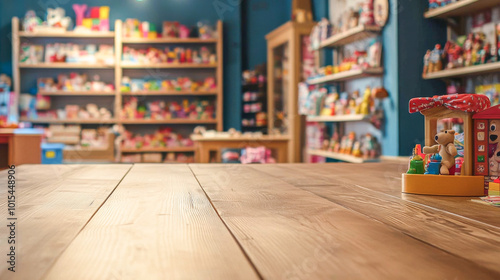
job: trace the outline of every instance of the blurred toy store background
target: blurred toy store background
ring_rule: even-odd
[[[409,114],[409,99],[466,93],[487,96],[492,106],[500,103],[500,2],[496,0],[320,0],[164,1],[156,0],[20,1],[0,1],[0,28],[3,38],[0,42],[0,169],[12,164],[39,163],[215,163],[307,163],[342,162],[359,163],[412,155],[414,146],[424,143],[424,121],[420,114]],[[446,117],[437,124],[439,129],[453,129],[457,133],[456,146],[460,148],[464,120]]]

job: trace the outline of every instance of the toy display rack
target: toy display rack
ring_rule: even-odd
[[[424,18],[446,18],[451,17],[468,15],[489,8],[493,7],[499,4],[499,0],[461,0],[454,3],[448,4],[442,7],[430,10],[424,13]]]
[[[98,125],[102,124],[111,125],[115,124],[126,125],[146,124],[151,125],[166,125],[170,124],[194,126],[199,125],[213,125],[220,132],[223,128],[223,26],[221,21],[217,21],[217,30],[218,38],[214,39],[184,38],[122,38],[122,20],[115,21],[115,31],[103,32],[90,32],[86,33],[70,31],[53,33],[35,33],[21,31],[20,21],[16,16],[12,20],[12,44],[13,88],[18,96],[21,92],[21,70],[26,71],[33,69],[106,69],[114,71],[115,92],[39,92],[38,94],[49,96],[87,96],[90,100],[104,96],[114,96],[114,119],[106,120],[70,119],[65,120],[33,119],[21,118],[21,121],[42,124],[87,124]],[[111,65],[97,64],[65,63],[49,63],[27,64],[19,63],[19,52],[22,38],[33,40],[38,38],[58,40],[58,38],[77,39],[84,39],[90,42],[94,40],[109,40],[114,42],[115,52],[115,64]],[[173,119],[169,120],[122,120],[118,118],[122,108],[122,96],[146,96],[214,96],[216,100],[216,115],[214,120]],[[213,91],[154,91],[121,93],[120,89],[123,75],[123,69],[139,69],[136,71],[151,69],[191,69],[195,71],[199,69],[214,69],[217,83],[217,89]],[[127,44],[215,44],[217,60],[216,64],[150,64],[139,64],[121,63],[123,46]],[[179,148],[129,149],[123,149],[121,153],[162,152],[194,152],[194,147],[181,147]]]
[[[430,10],[424,13],[424,18],[436,18],[447,19],[451,17],[462,17],[472,15],[477,12],[500,5],[500,0],[461,0],[454,3],[448,4],[444,6]],[[469,76],[474,76],[492,73],[496,73],[500,72],[500,62],[495,62],[493,63],[489,63],[458,68],[447,69],[423,75],[422,78],[426,80],[435,79],[458,79]],[[452,36],[453,30],[449,23],[451,21],[447,21],[448,25],[447,30],[447,35],[448,41]]]
[[[316,54],[316,64],[319,65],[321,60],[321,51],[326,49],[333,48],[334,56],[334,64],[337,64],[340,59],[341,48],[345,45],[374,36],[380,35],[382,29],[377,26],[366,26],[360,25],[344,32],[333,35],[328,38],[321,43],[319,48],[315,50]],[[368,69],[357,69],[338,73],[307,80],[307,84],[314,85],[342,82],[369,77],[381,77],[384,73],[384,67],[379,67]],[[364,122],[369,121],[370,116],[364,115],[341,115],[337,116],[306,116],[306,122],[325,122],[337,124],[337,131],[345,131],[343,123],[348,122]],[[306,149],[308,156],[319,156],[327,158],[353,163],[376,162],[380,159],[365,159],[345,154],[313,149]]]

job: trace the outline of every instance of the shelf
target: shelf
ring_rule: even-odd
[[[44,118],[37,119],[33,119],[21,118],[20,121],[23,122],[28,122],[42,124],[113,124],[117,122],[115,119],[108,120],[94,119],[42,119]]]
[[[369,121],[370,117],[369,115],[351,114],[353,115],[344,115],[324,116],[307,116],[306,119],[309,122],[346,122],[365,121]]]
[[[51,68],[58,69],[114,69],[114,65],[96,64],[70,63],[61,62],[57,63],[39,63],[35,64],[19,63],[19,67],[22,68],[43,68],[47,69]]]
[[[372,37],[377,34],[381,31],[381,27],[377,26],[369,26],[359,25],[356,27],[348,30],[348,31],[336,34],[328,38],[321,43],[319,48],[326,48],[345,45],[351,43],[367,38]]]
[[[191,95],[195,96],[212,95],[217,95],[218,91],[177,91],[173,90],[175,91],[152,91],[130,92],[122,92],[122,95],[133,96],[160,96],[164,95],[171,96],[176,96]]]
[[[321,150],[308,149],[308,154],[311,155],[319,156],[328,158],[333,159],[335,159],[347,162],[354,163],[376,162],[381,161],[378,159],[368,159],[366,160],[362,158],[357,157],[350,155],[332,152],[325,151]]]
[[[39,96],[40,95],[47,96],[115,96],[115,92],[105,92],[85,91],[76,91],[72,92],[64,91],[56,91],[52,92],[44,91],[38,91]]]
[[[317,78],[307,79],[307,83],[311,85],[326,83],[331,82],[336,82],[356,79],[373,76],[383,75],[384,70],[381,66],[377,68],[361,69],[341,72],[334,74]]]
[[[77,32],[73,31],[57,32],[28,32],[20,31],[19,34],[20,37],[31,38],[39,37],[40,38],[114,38],[115,33],[111,31],[103,32]]]
[[[216,68],[218,64],[205,64],[183,63],[168,63],[146,64],[138,64],[132,63],[122,62],[121,67],[124,69],[138,69],[159,68],[171,68],[175,69],[186,68]]]
[[[174,44],[176,43],[181,44],[185,44],[189,43],[190,44],[217,43],[219,41],[216,39],[211,39],[189,38],[128,38],[124,37],[123,39],[122,37],[122,43],[131,44]]]
[[[136,149],[132,148],[123,148],[122,146],[121,151],[123,153],[138,153],[159,152],[194,152],[196,148],[192,147],[165,147],[145,148]]]
[[[121,120],[120,122],[123,124],[215,124],[218,122],[214,119],[205,120],[189,119],[168,119],[162,120],[140,119],[138,120]]]
[[[496,62],[494,63],[490,63],[465,67],[444,70],[427,74],[422,77],[427,80],[429,79],[448,78],[467,76],[470,76],[489,73],[500,72],[500,62]]]
[[[430,10],[424,13],[424,18],[442,18],[458,16],[470,15],[485,9],[490,8],[496,6],[500,6],[500,2],[497,0],[461,0],[454,3],[446,5],[446,6]]]

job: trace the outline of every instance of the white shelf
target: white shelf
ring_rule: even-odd
[[[308,79],[307,83],[311,85],[326,83],[331,82],[336,82],[356,79],[374,76],[378,76],[383,75],[384,69],[381,67],[376,67],[378,68],[360,69],[341,72],[334,74],[316,78]]]
[[[86,91],[53,91],[55,92],[47,91],[43,91],[39,90],[38,93],[39,95],[48,96],[115,96],[115,92],[114,91],[110,92],[106,92]]]
[[[500,62],[496,62],[494,63],[490,63],[459,68],[449,69],[444,70],[431,73],[426,74],[422,77],[427,80],[429,79],[448,78],[478,75],[482,74],[500,72]]]
[[[105,120],[99,119],[49,119],[45,118],[33,119],[21,118],[20,121],[23,122],[27,122],[43,124],[49,124],[53,123],[54,124],[112,124],[117,123],[116,119]]]
[[[349,115],[344,115],[324,116],[307,116],[306,119],[309,122],[346,122],[365,121],[369,121],[370,117],[369,115],[353,114]]]
[[[377,162],[381,160],[377,159],[365,159],[358,157],[357,157],[350,155],[338,153],[312,149],[308,149],[308,154],[311,155],[319,156],[327,158],[335,159],[347,162],[354,163]]]
[[[128,92],[124,92],[120,93],[123,95],[132,96],[164,96],[162,95],[169,96],[182,96],[187,95],[196,96],[217,95],[217,91],[174,91],[176,90],[169,91],[160,90],[156,91],[150,91]]]
[[[330,37],[323,41],[320,45],[320,49],[325,48],[345,45],[357,41],[367,38],[373,37],[375,35],[379,34],[382,28],[378,26],[369,26],[359,25],[356,27],[348,30],[348,31],[336,34]]]
[[[490,8],[496,6],[500,6],[500,0],[460,0],[454,3],[450,4],[443,7],[433,9],[428,11],[424,13],[424,18],[444,18],[458,16],[470,15],[485,9]]]
[[[195,119],[163,119],[165,120],[159,119],[161,120],[153,119],[124,119],[120,121],[123,124],[216,124],[218,120],[212,119],[203,120]]]

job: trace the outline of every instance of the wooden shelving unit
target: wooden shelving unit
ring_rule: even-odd
[[[306,82],[309,84],[314,85],[334,82],[339,82],[357,79],[373,76],[380,76],[384,74],[384,70],[381,66],[377,68],[352,70],[341,72],[334,74],[316,78],[310,79]]]
[[[20,31],[20,23],[18,18],[12,18],[12,41],[13,87],[15,92],[19,95],[21,91],[21,70],[26,71],[33,69],[108,69],[114,71],[114,78],[115,92],[66,92],[62,91],[50,92],[39,92],[38,94],[46,96],[63,96],[67,97],[76,96],[101,97],[105,96],[114,97],[113,115],[115,118],[111,120],[85,120],[33,119],[21,118],[21,121],[42,124],[98,124],[149,125],[167,125],[171,124],[192,126],[197,125],[207,125],[221,131],[223,126],[223,26],[221,21],[217,22],[218,39],[208,39],[188,38],[184,39],[170,38],[122,38],[122,20],[115,21],[115,31],[105,32],[93,32],[85,33],[72,31],[48,33],[33,33]],[[115,52],[115,65],[71,63],[46,63],[28,64],[19,62],[19,52],[22,39],[35,40],[42,37],[44,41],[48,38],[63,38],[84,39],[88,41],[97,39],[101,41],[110,39],[110,44],[114,44]],[[216,112],[215,120],[208,120],[175,119],[169,120],[122,120],[118,119],[122,109],[123,96],[170,96],[175,97],[182,96],[215,98]],[[212,91],[151,91],[122,93],[120,90],[123,73],[128,69],[134,69],[134,73],[144,70],[157,69],[165,69],[164,71],[179,69],[201,70],[206,69],[213,71],[218,87]],[[195,64],[191,63],[175,64],[171,63],[151,64],[135,64],[122,61],[123,44],[139,44],[143,45],[160,44],[189,44],[214,45],[217,59],[217,64]],[[178,148],[148,149],[132,152],[194,152],[194,148],[190,147]],[[128,153],[133,151],[124,150]]]
[[[364,121],[368,121],[370,120],[370,116],[368,115],[353,114],[349,115],[344,115],[324,116],[307,116],[306,119],[309,122],[353,122]]]
[[[381,28],[377,26],[370,26],[358,25],[358,26],[347,31],[342,33],[336,34],[321,42],[320,48],[328,48],[332,47],[341,46],[351,43],[380,34]]]
[[[427,11],[424,15],[425,18],[445,18],[459,16],[469,15],[479,11],[499,5],[500,3],[498,0],[460,0],[456,2],[439,8],[438,8]]]
[[[490,63],[465,67],[451,69],[447,69],[440,71],[426,74],[422,77],[427,80],[430,79],[434,79],[451,78],[469,76],[485,74],[490,73],[500,72],[500,62],[496,62],[494,63]]]
[[[309,156],[310,155],[320,156],[322,157],[339,160],[352,163],[360,163],[373,162],[377,162],[381,160],[377,159],[365,159],[346,154],[332,152],[320,150],[310,149],[308,151]]]
[[[337,65],[342,61],[345,45],[369,38],[381,35],[382,27],[374,26],[359,25],[344,32],[333,35],[321,42],[319,48],[315,50],[316,62],[316,66],[320,66],[322,53],[321,52],[332,47],[334,57],[333,64]],[[371,77],[382,77],[384,74],[384,67],[375,67],[377,68],[360,69],[356,69],[337,73],[320,77],[311,78],[307,80],[307,84],[312,85],[319,85],[331,83],[338,83]],[[332,123],[336,126],[336,130],[340,135],[345,134],[345,123],[350,122],[370,122],[370,115],[359,115],[355,114],[353,115],[317,116],[306,116],[306,121],[310,123]],[[360,158],[350,155],[343,154],[312,149],[306,149],[307,156],[319,156],[354,163],[358,163],[369,162]],[[341,90],[345,87],[344,84],[340,84]]]

